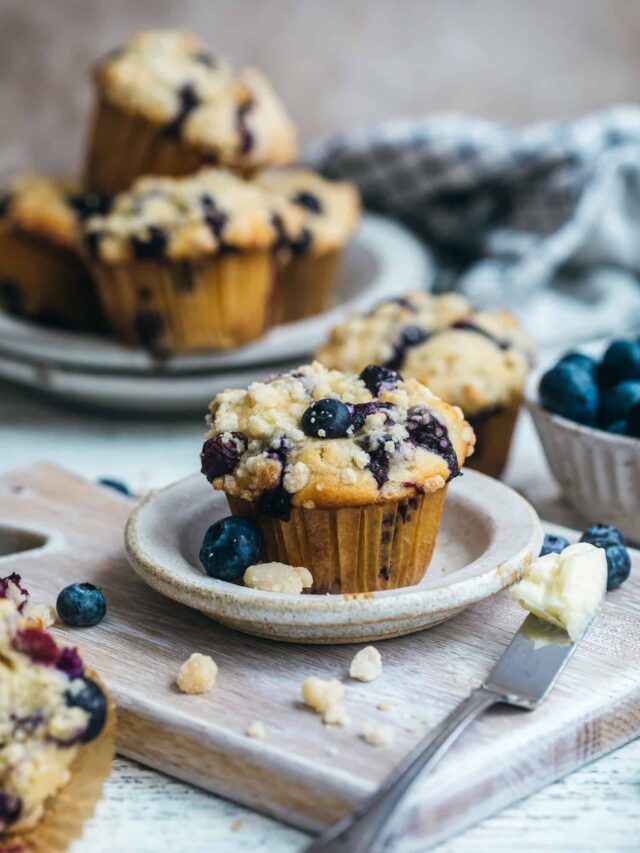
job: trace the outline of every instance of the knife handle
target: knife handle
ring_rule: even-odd
[[[503,700],[501,695],[480,687],[460,704],[431,732],[420,741],[384,782],[380,789],[360,807],[324,832],[306,848],[306,853],[371,853],[383,842],[386,828],[400,800],[421,772],[434,767],[471,723],[489,707]]]

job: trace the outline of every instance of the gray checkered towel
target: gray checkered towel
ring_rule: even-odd
[[[425,238],[437,256],[444,272],[439,288],[459,287],[478,305],[518,296],[550,280],[561,267],[608,265],[622,267],[634,276],[640,272],[640,108],[621,106],[577,120],[543,124],[522,130],[460,115],[436,116],[418,120],[392,122],[369,131],[348,133],[321,146],[312,158],[327,176],[355,180],[367,207],[400,219]]]

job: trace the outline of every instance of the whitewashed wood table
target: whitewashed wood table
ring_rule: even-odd
[[[116,853],[120,851],[194,853],[201,851],[300,851],[307,836],[275,821],[123,759],[118,759],[101,803],[82,840],[75,845],[73,853]],[[194,470],[203,426],[193,421],[121,421],[56,409],[7,386],[0,386],[0,471],[46,458],[89,478],[109,476],[125,480],[136,492],[158,487]],[[475,827],[439,848],[444,853],[484,851],[612,851],[636,851],[640,849],[640,741],[636,741]],[[534,503],[544,518],[580,528],[581,522],[561,501],[549,476],[530,424],[523,418],[507,479]]]

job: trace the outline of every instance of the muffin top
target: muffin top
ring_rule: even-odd
[[[217,395],[210,407],[210,429],[201,452],[202,471],[215,488],[237,497],[257,502],[261,513],[288,519],[291,505],[308,507],[358,506],[397,500],[440,489],[459,472],[459,468],[473,451],[475,436],[459,409],[441,401],[416,379],[404,380],[394,371],[371,365],[359,375],[346,375],[317,362],[242,389],[227,390]]]
[[[25,174],[15,179],[7,188],[0,201],[0,222],[34,236],[48,240],[64,248],[74,250],[78,249],[81,221],[94,213],[104,212],[109,206],[109,197],[99,193],[82,193],[78,183],[71,179],[55,179],[33,174]]]
[[[317,354],[317,358],[328,367],[356,372],[372,361],[400,371],[407,378],[416,378],[450,403],[461,407],[468,417],[515,402],[521,395],[532,353],[532,347],[515,318],[506,311],[476,312],[464,297],[455,293],[436,296],[414,291],[404,297],[383,302],[367,315],[353,317],[332,330],[329,340]]]
[[[136,180],[131,189],[116,196],[107,215],[91,217],[85,224],[85,244],[92,256],[108,263],[126,262],[133,259],[168,258],[179,260],[200,258],[231,250],[290,249],[301,237],[305,215],[299,207],[251,182],[244,181],[227,170],[208,168],[184,178],[149,176]]]
[[[282,196],[303,208],[306,216],[304,236],[295,249],[298,254],[313,253],[319,254],[340,248],[345,244],[357,226],[360,216],[360,204],[359,195],[354,184],[346,181],[333,181],[325,179],[315,172],[302,169],[281,168],[265,170],[257,175],[256,179],[262,186]]]
[[[194,36],[180,31],[158,30],[138,34],[120,49],[110,52],[96,67],[96,81],[101,93],[114,105],[164,127],[169,136],[199,148],[208,156],[225,165],[251,168],[289,163],[296,154],[295,130],[283,106],[267,80],[257,69],[249,68],[235,73],[226,61],[213,57]]]

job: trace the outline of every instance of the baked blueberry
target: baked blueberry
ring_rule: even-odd
[[[102,591],[89,582],[72,583],[62,589],[57,598],[56,609],[59,617],[66,624],[72,627],[87,627],[94,626],[101,622],[106,613],[106,602]]]
[[[358,404],[348,404],[351,413],[352,425],[354,433],[361,429],[369,415],[381,412],[385,412],[385,422],[388,426],[392,421],[388,413],[395,408],[393,404],[376,401]]]
[[[216,478],[232,472],[237,465],[247,446],[246,437],[240,432],[224,432],[206,440],[203,446],[201,454],[201,471],[211,483]]]
[[[164,255],[167,243],[167,235],[164,230],[156,226],[149,226],[144,237],[133,236],[131,240],[132,248],[135,257],[139,259],[157,259]]]
[[[267,516],[283,521],[289,521],[291,516],[291,495],[281,484],[274,488],[264,491],[257,502],[257,506],[260,513]]]
[[[631,437],[640,438],[640,402],[639,402],[632,406],[628,413],[626,434]]]
[[[571,351],[567,353],[559,360],[558,364],[572,364],[586,370],[595,376],[597,369],[597,363],[595,359],[585,354],[575,351]]]
[[[393,347],[394,352],[392,357],[386,363],[385,367],[396,370],[402,366],[406,357],[407,350],[415,347],[427,340],[431,336],[428,332],[419,326],[415,325],[407,325],[401,330],[399,337]]]
[[[635,403],[640,402],[640,380],[625,380],[610,388],[605,390],[602,394],[600,412],[600,423],[606,427],[615,421],[626,420],[629,412]]]
[[[292,201],[304,207],[308,210],[319,215],[322,212],[323,208],[318,196],[308,191],[301,191],[292,198]]]
[[[595,545],[598,547],[604,547],[604,544],[626,544],[622,532],[614,526],[600,523],[596,523],[587,528],[582,535],[580,541]]]
[[[6,792],[0,790],[0,833],[17,821],[21,814],[22,810],[22,802],[20,798]],[[15,850],[20,850],[22,845],[18,845]],[[9,845],[6,850],[14,849]]]
[[[216,522],[206,531],[199,555],[200,561],[207,574],[218,579],[230,581],[240,578],[249,566],[260,562],[262,545],[260,532],[250,520],[237,516],[228,516]]]
[[[301,425],[306,436],[324,438],[341,438],[347,435],[352,425],[351,414],[348,406],[340,401],[332,398],[327,398],[316,401],[302,414]]]
[[[601,381],[606,385],[614,385],[624,380],[633,379],[640,379],[640,342],[620,338],[611,342],[603,357],[599,372]]]
[[[544,537],[543,542],[539,556],[544,556],[551,553],[560,553],[570,544],[568,540],[562,536],[551,534],[545,534]]]
[[[402,376],[397,371],[387,367],[372,364],[364,368],[359,376],[367,388],[374,397],[378,397],[383,390],[391,390],[402,380]]]
[[[88,727],[80,739],[84,743],[92,741],[100,734],[104,727],[107,716],[107,701],[104,693],[98,684],[90,678],[82,677],[83,685],[79,691],[68,691],[66,695],[67,704],[72,707],[78,707],[87,712],[90,716]]]
[[[89,192],[87,193],[70,196],[68,200],[80,219],[83,220],[95,215],[103,215],[108,213],[110,208],[113,196],[111,194],[96,192]]]
[[[119,480],[111,478],[99,478],[97,482],[100,485],[110,489],[126,496],[131,497],[133,496],[128,486],[123,482]]]
[[[599,407],[599,390],[593,375],[588,371],[577,365],[567,362],[558,364],[542,376],[539,389],[541,401],[545,409],[579,423],[587,425],[595,425]]]

